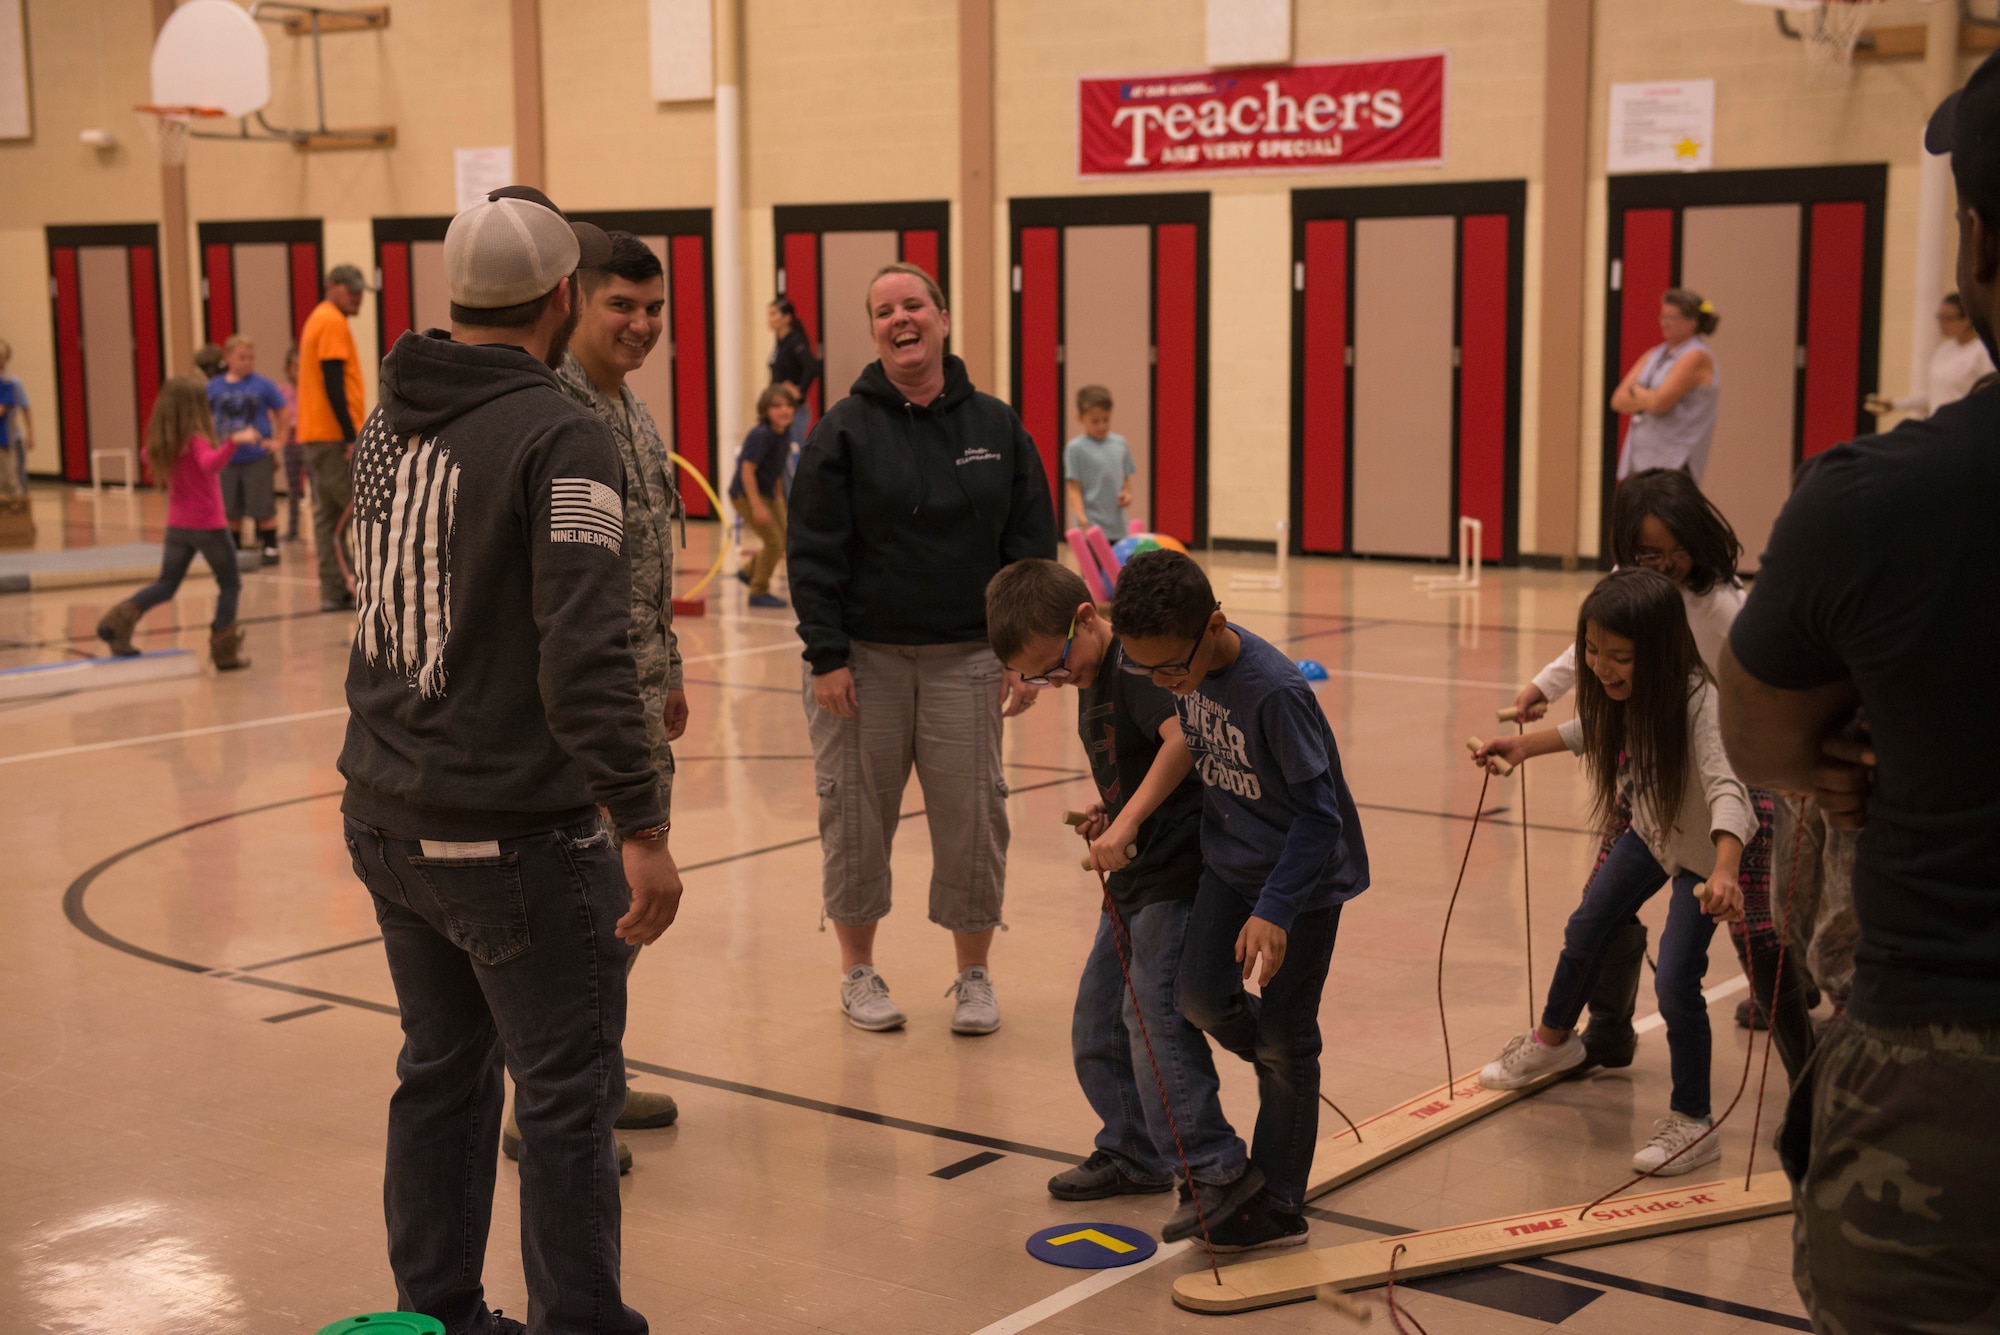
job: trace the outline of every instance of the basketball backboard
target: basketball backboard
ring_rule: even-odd
[[[156,105],[213,108],[231,117],[248,116],[264,108],[270,100],[270,62],[268,46],[256,22],[247,11],[229,0],[188,0],[172,13],[157,35],[151,59],[151,102]]]

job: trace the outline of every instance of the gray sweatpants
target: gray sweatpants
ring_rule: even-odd
[[[1009,830],[1001,765],[1000,664],[984,642],[913,646],[853,642],[849,653],[859,706],[855,718],[842,718],[817,708],[807,667],[803,700],[814,754],[823,860],[825,915],[843,926],[861,926],[883,918],[891,908],[890,854],[912,765],[921,786],[931,838],[930,920],[954,932],[977,933],[996,927],[1001,919]]]

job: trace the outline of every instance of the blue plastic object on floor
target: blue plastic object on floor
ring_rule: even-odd
[[[1329,673],[1325,666],[1317,660],[1303,659],[1296,663],[1306,681],[1321,682],[1329,679]]]
[[[1026,1245],[1029,1255],[1044,1262],[1069,1268],[1104,1269],[1130,1265],[1146,1260],[1156,1252],[1159,1243],[1149,1234],[1133,1227],[1108,1223],[1071,1222],[1044,1228],[1029,1236]]]
[[[436,1319],[421,1314],[402,1312],[384,1312],[353,1316],[335,1322],[322,1328],[316,1335],[447,1335],[446,1327]]]

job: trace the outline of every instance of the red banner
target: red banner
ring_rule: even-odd
[[[1435,54],[1406,58],[1079,81],[1079,172],[1088,176],[1284,169],[1308,169],[1367,164],[1440,162],[1444,155],[1445,55]]]

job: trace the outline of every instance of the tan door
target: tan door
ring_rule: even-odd
[[[846,395],[865,366],[877,358],[865,307],[868,285],[880,268],[898,260],[898,235],[894,230],[863,232],[826,231],[821,237],[821,269],[824,405],[829,408]]]
[[[1709,338],[1720,377],[1716,430],[1701,487],[1729,519],[1744,547],[1743,570],[1754,571],[1790,486],[1795,422],[1801,205],[1774,205],[1687,208],[1682,214],[1682,285],[1708,299],[1721,317],[1717,332]]]
[[[1076,393],[1087,384],[1107,387],[1114,401],[1112,430],[1126,438],[1137,470],[1131,479],[1132,504],[1127,510],[1127,520],[1143,520],[1150,529],[1149,482],[1151,459],[1151,327],[1150,225],[1069,227],[1064,231],[1064,412],[1068,420],[1061,438],[1071,439],[1082,430],[1076,419]],[[1125,534],[1107,533],[1114,543]],[[1072,521],[1065,509],[1063,527]]]
[[[123,246],[84,246],[77,249],[79,296],[90,452],[123,451],[128,457],[125,467],[136,468],[139,433],[129,249]],[[121,481],[120,463],[103,461],[103,477]]]
[[[409,246],[411,278],[411,315],[413,327],[419,332],[432,328],[450,328],[448,289],[446,283],[442,241],[413,241]]]
[[[1454,221],[1453,217],[1363,218],[1356,225],[1354,273],[1353,550],[1361,554],[1444,558],[1454,553],[1452,408],[1453,376]]]

